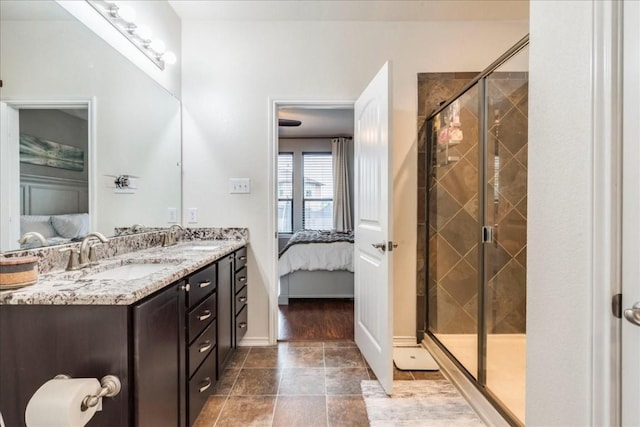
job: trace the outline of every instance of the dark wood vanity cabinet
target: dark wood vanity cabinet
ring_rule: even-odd
[[[217,306],[218,292],[217,272],[219,268],[219,261],[190,275],[187,279],[188,287],[185,318],[186,322],[186,335],[184,356],[186,364],[185,368],[186,372],[185,382],[186,386],[186,420],[188,427],[193,424],[212,391],[216,381],[217,357],[217,335],[218,313]]]
[[[183,391],[184,364],[181,356],[185,338],[184,317],[185,282],[181,281],[156,293],[142,302],[134,305],[132,311],[133,333],[134,418],[136,426],[146,426],[153,427],[165,425],[184,426],[183,416],[184,412]]]
[[[248,310],[247,304],[248,300],[248,279],[246,262],[247,260],[247,248],[243,247],[234,253],[234,291],[233,306],[234,320],[233,339],[234,347],[238,345],[239,341],[243,338],[247,330]]]
[[[33,393],[45,382],[62,373],[78,378],[103,376],[109,374],[117,375],[123,384],[119,396],[103,399],[103,410],[92,417],[91,426],[135,426],[192,426],[214,388],[218,377],[232,356],[233,350],[246,331],[247,301],[246,248],[241,249],[130,305],[0,305],[0,408],[7,426],[23,426],[26,406]]]

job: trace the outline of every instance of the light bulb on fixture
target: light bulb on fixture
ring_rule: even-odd
[[[166,48],[165,43],[161,40],[157,39],[155,40],[154,40],[150,43],[149,48],[154,51],[157,55],[161,56],[166,50]]]
[[[130,23],[134,22],[136,17],[136,13],[132,6],[120,3],[116,3],[110,7],[110,13],[113,17],[122,18],[125,22]]]
[[[147,41],[151,40],[152,34],[150,27],[143,25],[141,25],[136,28],[135,33],[139,38],[145,41]]]
[[[161,58],[166,64],[172,65],[176,63],[177,62],[177,58],[175,54],[171,51],[168,51],[164,53]]]

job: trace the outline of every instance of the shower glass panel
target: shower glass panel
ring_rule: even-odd
[[[513,425],[523,425],[525,409],[527,190],[528,82],[528,38],[527,36],[428,116],[424,126],[426,163],[426,223],[428,238],[426,273],[428,334],[507,419]]]
[[[528,51],[526,47],[486,77],[486,137],[485,165],[487,176],[485,204],[485,225],[492,228],[492,241],[484,245],[485,302],[484,307],[486,350],[486,387],[498,399],[522,422],[524,418],[525,400],[526,296],[527,195],[528,77]]]
[[[477,377],[479,275],[478,270],[479,211],[478,206],[478,136],[479,118],[478,85],[470,89],[431,120],[431,125],[428,133],[431,165],[429,176],[429,227],[428,310],[430,318],[429,329],[449,350],[471,375]]]

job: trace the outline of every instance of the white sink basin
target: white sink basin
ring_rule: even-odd
[[[167,268],[169,266],[165,264],[158,264],[150,263],[148,264],[140,263],[138,264],[127,264],[104,271],[86,276],[86,279],[92,279],[97,280],[101,279],[108,280],[108,279],[115,280],[134,280],[157,272]]]
[[[208,242],[206,243],[202,243],[194,245],[188,247],[187,250],[202,251],[211,251],[219,249],[220,247],[225,245],[228,242]]]
[[[188,248],[188,250],[201,251],[211,251],[219,249],[220,246],[223,246],[221,245],[217,245],[213,246],[193,246]]]

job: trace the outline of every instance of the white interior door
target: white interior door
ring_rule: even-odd
[[[354,156],[354,215],[355,223],[354,282],[355,291],[355,341],[387,393],[391,393],[393,382],[392,355],[393,311],[391,238],[392,212],[392,183],[390,143],[390,65],[388,61],[370,83],[355,103]]]
[[[623,246],[622,257],[622,306],[624,314],[622,321],[622,356],[621,383],[622,411],[621,418],[623,426],[640,426],[640,349],[640,167],[640,87],[640,2],[624,2],[623,79],[623,208],[622,234]]]
[[[19,113],[17,109],[1,101],[0,106],[0,223],[0,251],[14,250],[19,248],[18,240],[20,236],[20,176],[19,153]]]

